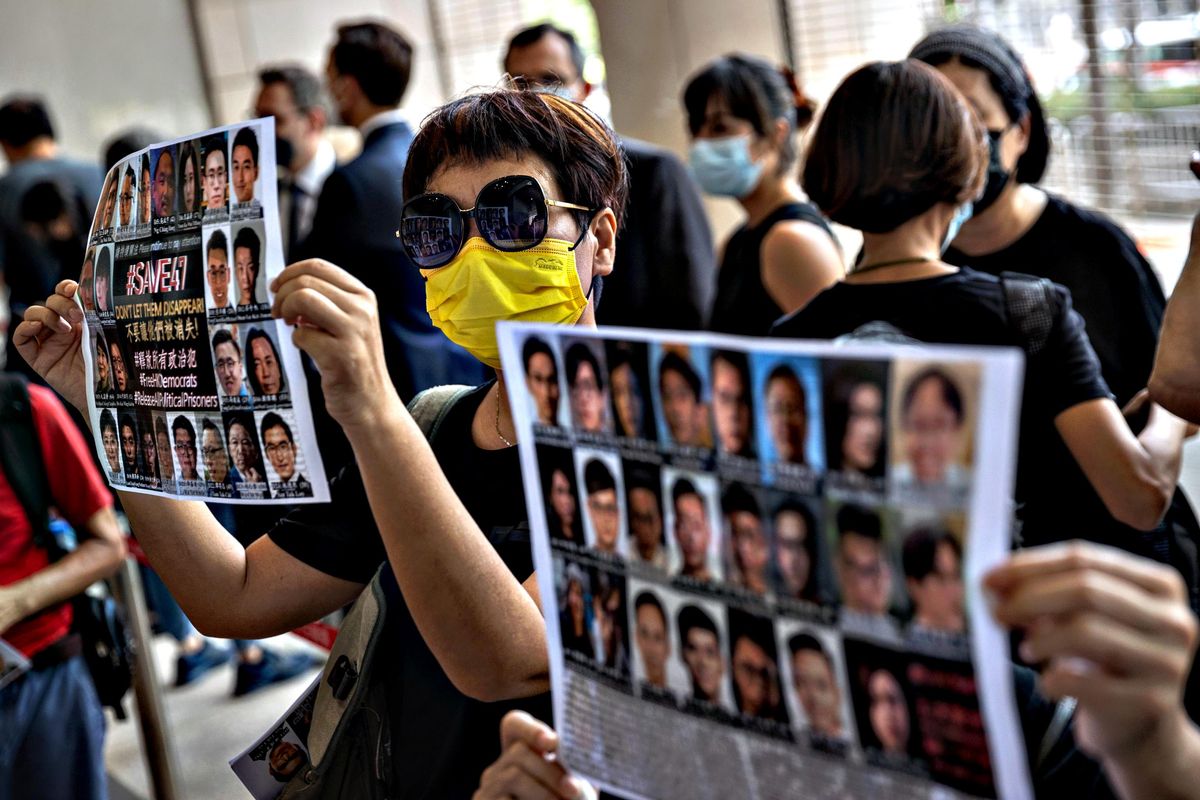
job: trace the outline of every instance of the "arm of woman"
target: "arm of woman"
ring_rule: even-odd
[[[220,525],[203,503],[180,501],[130,492],[118,493],[140,545],[193,623],[205,634],[230,638],[258,638],[282,633],[298,625],[317,619],[351,601],[361,589],[361,585],[327,575],[286,554],[265,537],[246,550]],[[84,364],[80,348],[83,330],[82,315],[74,300],[78,284],[64,280],[45,304],[31,307],[12,336],[19,353],[51,386],[87,416]]]
[[[1153,370],[1149,383],[1150,392],[1155,401],[1176,414],[1194,422],[1200,422],[1200,339],[1192,321],[1200,317],[1200,213],[1193,222],[1190,249],[1179,280],[1166,307]]]
[[[1149,419],[1141,434],[1135,437],[1115,403],[1110,399],[1100,398],[1076,404],[1057,415],[1055,425],[1072,454],[1110,513],[1118,520],[1140,530],[1152,530],[1161,520],[1169,505],[1177,484],[1181,466],[1183,441],[1187,431],[1187,423],[1157,405],[1151,407]]]
[[[786,314],[802,308],[819,293],[844,277],[845,272],[841,252],[827,233],[814,223],[797,220],[791,220],[774,225],[764,238],[761,251],[761,276],[767,292]]]
[[[493,701],[528,696],[547,690],[549,665],[543,619],[536,601],[536,579],[518,583],[465,508],[442,471],[423,434],[398,397],[384,366],[375,296],[362,282],[326,261],[312,260],[290,265],[275,279],[275,314],[296,325],[293,340],[313,358],[320,372],[328,411],[343,428],[354,451],[369,502],[391,566],[417,628],[449,678],[462,693],[480,700]]]

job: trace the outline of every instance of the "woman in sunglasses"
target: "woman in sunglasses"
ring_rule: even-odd
[[[348,273],[328,262],[312,260],[289,265],[272,283],[273,313],[294,326],[293,339],[318,366],[328,410],[347,435],[357,460],[331,481],[332,503],[295,512],[244,551],[202,504],[123,493],[124,506],[151,560],[198,628],[216,637],[255,638],[282,633],[350,603],[383,564],[389,628],[373,668],[388,681],[390,739],[389,797],[468,797],[499,750],[494,731],[502,714],[515,705],[548,715],[548,655],[527,535],[527,514],[503,376],[464,394],[448,409],[432,442],[428,442],[396,393],[384,367],[376,297]],[[592,326],[600,279],[612,270],[615,236],[626,190],[623,156],[611,130],[584,107],[550,94],[501,90],[463,97],[433,112],[413,142],[403,182],[409,199],[397,232],[427,283],[427,305],[435,324],[484,363],[498,368],[494,323],[511,317]],[[32,308],[13,338],[26,359],[77,407],[86,408],[74,282],[63,282],[45,306]]]

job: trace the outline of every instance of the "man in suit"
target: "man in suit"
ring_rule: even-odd
[[[259,74],[260,88],[255,101],[256,117],[274,117],[277,137],[289,145],[291,155],[286,164],[289,180],[280,187],[281,217],[285,230],[286,255],[290,258],[311,230],[318,196],[326,179],[336,166],[336,157],[333,147],[324,135],[327,114],[320,80],[305,68],[297,65],[283,64],[261,70]]]
[[[389,372],[402,397],[408,398],[425,387],[445,382],[478,382],[483,373],[476,362],[433,327],[426,309],[424,285],[418,270],[404,255],[396,235],[403,199],[401,181],[413,132],[398,108],[409,81],[414,48],[398,31],[375,21],[340,25],[326,66],[327,88],[340,121],[358,128],[364,140],[360,156],[333,170],[323,185],[309,235],[296,254],[301,258],[322,257],[344,268],[374,291],[379,301],[383,344]]]
[[[715,257],[707,217],[698,192],[684,164],[670,152],[650,144],[622,137],[629,167],[629,197],[617,243],[617,260],[612,273],[604,279],[602,300],[596,305],[598,323],[689,330],[702,329],[715,284]],[[505,71],[520,85],[559,92],[582,104],[593,88],[583,78],[584,54],[573,34],[546,23],[522,30],[511,39],[503,64]]]

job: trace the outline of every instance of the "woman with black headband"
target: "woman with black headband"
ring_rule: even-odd
[[[1124,406],[1147,385],[1165,305],[1163,290],[1153,270],[1127,234],[1103,214],[1079,206],[1035,186],[1046,170],[1050,147],[1046,120],[1028,73],[1015,50],[997,34],[970,24],[947,26],[928,35],[914,47],[909,56],[934,66],[956,86],[976,111],[988,132],[990,155],[987,181],[981,196],[974,203],[973,216],[964,225],[943,258],[948,262],[995,274],[1012,270],[1044,277],[1068,288],[1101,363],[1101,370],[1119,405]]]

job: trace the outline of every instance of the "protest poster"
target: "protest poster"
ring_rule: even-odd
[[[0,639],[0,689],[7,685],[29,670],[31,665],[29,659],[5,640]]]
[[[230,766],[255,800],[273,800],[281,794],[287,782],[309,764],[308,737],[321,675],[318,675],[299,697],[262,737],[229,761]]]
[[[274,119],[265,118],[205,131],[195,135],[153,145],[123,159],[109,171],[89,236],[78,296],[85,320],[84,355],[89,413],[101,463],[113,487],[141,493],[232,503],[294,503],[328,501],[328,485],[313,431],[305,375],[287,324],[271,317],[270,282],[284,267],[278,212]]]
[[[498,329],[504,372],[518,437],[551,658],[552,691],[561,758],[576,773],[624,797],[649,798],[1028,798],[1032,796],[1015,702],[1007,637],[988,615],[980,576],[1008,553],[1023,357],[1017,350],[871,343],[834,344],[617,329],[588,330],[502,322]]]

